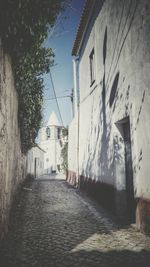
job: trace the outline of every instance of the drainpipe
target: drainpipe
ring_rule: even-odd
[[[73,61],[73,70],[74,84],[74,114],[76,114],[78,109],[78,89],[77,74],[77,70],[78,58],[74,58]]]
[[[76,150],[77,154],[77,171],[76,169],[77,175],[77,187],[81,188],[80,187],[79,170],[79,87],[78,74],[78,70],[77,72],[79,58],[77,57],[73,59],[73,67],[74,83],[74,114],[78,116],[77,129],[77,152]]]
[[[76,134],[78,134],[77,139],[77,163],[78,167],[77,165],[78,169],[77,175],[78,183],[78,188],[80,188],[80,181],[79,166],[79,140],[80,126],[80,120],[79,122],[80,118],[80,107],[78,102],[78,127],[77,125],[78,129],[78,133]]]

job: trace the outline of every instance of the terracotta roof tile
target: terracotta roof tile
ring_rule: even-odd
[[[86,0],[83,10],[80,20],[79,26],[77,32],[75,40],[72,51],[72,55],[75,56],[77,55],[78,51],[83,35],[84,32],[86,28],[91,10],[94,5],[96,0]]]

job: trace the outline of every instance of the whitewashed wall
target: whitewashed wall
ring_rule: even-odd
[[[72,184],[76,184],[78,181],[78,111],[69,126],[68,146],[68,179]]]
[[[103,5],[98,17],[95,10],[95,22],[86,37],[85,44],[83,44],[79,57],[79,76],[80,98],[80,142],[79,149],[80,174],[112,185],[121,190],[125,188],[124,171],[123,165],[115,159],[115,154],[114,143],[116,139],[121,137],[115,123],[120,120],[129,115],[131,124],[132,154],[134,175],[135,195],[138,197],[143,196],[150,199],[150,181],[148,173],[150,172],[149,157],[150,159],[150,137],[149,132],[150,126],[150,89],[149,84],[150,80],[149,76],[150,62],[150,49],[148,44],[150,40],[150,35],[149,30],[150,24],[150,20],[147,14],[150,2],[146,1],[141,2],[137,6],[137,1],[133,1],[129,11],[129,5],[131,1],[125,1],[125,5],[116,0],[106,0]],[[96,67],[96,80],[92,87],[90,87],[90,73],[89,56],[93,48],[95,49]],[[104,82],[104,73],[105,75],[106,111],[106,123],[107,127],[104,134],[103,121],[103,112],[102,93]],[[116,75],[120,75],[119,76],[115,99],[111,108],[109,104],[111,91]],[[106,63],[104,68],[103,59],[104,35],[106,39]],[[123,160],[123,150],[118,152]]]
[[[34,147],[28,151],[27,160],[27,173],[37,177],[39,177],[39,176],[44,174],[44,156],[45,152],[38,147]],[[35,165],[35,159],[36,161],[36,168]]]
[[[150,15],[150,2],[147,0],[142,1],[134,0],[113,0],[97,1],[94,10],[84,33],[77,55],[79,59],[79,88],[80,92],[79,119],[79,157],[75,154],[76,149],[75,118],[71,124],[69,130],[69,172],[75,172],[79,161],[79,167],[80,185],[93,194],[97,195],[97,198],[103,200],[108,207],[114,201],[118,206],[119,212],[128,212],[127,201],[127,188],[125,168],[125,142],[122,131],[124,119],[129,118],[131,139],[133,180],[134,192],[134,197],[137,201],[136,218],[137,223],[142,230],[150,231],[150,197],[150,178],[149,180],[150,166],[149,162],[150,156],[150,77],[149,73],[150,67]],[[90,73],[90,55],[94,47],[95,55],[95,81],[91,86]]]

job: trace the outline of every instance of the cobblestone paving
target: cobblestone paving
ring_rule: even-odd
[[[97,209],[90,200],[76,189],[71,187],[64,180],[46,179],[40,179],[26,185],[27,188],[22,189],[20,198],[18,199],[16,207],[13,209],[11,217],[11,229],[5,243],[1,244],[0,253],[0,267],[7,267],[74,267],[130,267],[150,267],[150,238],[145,236],[132,227],[125,229],[118,228],[105,213],[102,209]]]

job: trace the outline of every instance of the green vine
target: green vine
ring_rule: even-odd
[[[20,128],[22,149],[23,153],[26,153],[33,145],[41,124],[42,115],[43,89],[44,88],[42,74],[47,73],[54,62],[54,55],[52,49],[43,47],[43,43],[48,34],[49,29],[55,25],[58,14],[65,8],[66,0],[0,0],[0,30],[5,50],[9,53],[12,59],[16,88],[18,92],[19,100],[19,116],[18,116]]]

